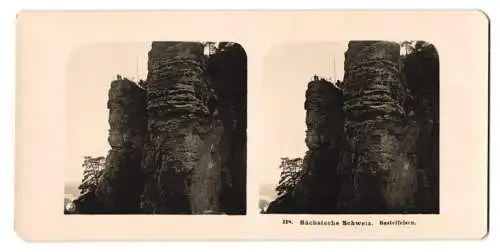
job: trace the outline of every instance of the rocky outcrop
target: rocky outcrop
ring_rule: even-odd
[[[142,192],[143,180],[141,166],[144,140],[147,128],[147,117],[145,108],[146,96],[145,91],[133,82],[129,80],[121,78],[112,82],[109,92],[108,106],[109,112],[109,123],[110,127],[108,141],[111,147],[107,157],[103,176],[96,194],[97,198],[102,198],[105,211],[109,213],[135,213],[139,212],[140,202],[140,196]]]
[[[304,176],[292,192],[284,195],[271,203],[267,211],[269,213],[332,213],[336,211],[336,205],[339,188],[339,183],[337,180],[336,168],[339,158],[340,147],[343,130],[342,91],[330,82],[323,79],[316,78],[308,84],[304,107],[306,111],[306,123],[307,127],[305,143],[309,149],[303,160]]]
[[[143,164],[147,178],[142,201],[142,207],[144,212],[179,214],[198,214],[209,210],[218,211],[218,199],[220,164],[214,159],[212,154],[218,147],[222,131],[222,126],[216,119],[211,117],[212,113],[208,106],[211,94],[205,74],[205,61],[203,53],[203,47],[202,43],[174,42],[154,42],[149,53],[147,87],[148,131],[149,135]]]
[[[307,128],[306,133],[306,144],[308,148],[312,150],[319,149],[334,149],[339,147],[341,137],[343,132],[342,91],[331,83],[323,79],[318,79],[309,83],[306,92],[306,98],[304,108],[306,111],[306,124]]]
[[[414,120],[419,126],[420,130],[416,144],[416,153],[418,162],[419,188],[420,192],[417,199],[420,213],[439,213],[439,58],[436,48],[431,44],[420,41],[415,43],[415,51],[412,53],[403,57],[404,66],[402,70],[406,85],[410,90],[413,97],[411,104],[411,110],[415,113]]]
[[[342,107],[342,90],[324,79],[320,79],[309,83],[306,93],[306,103],[305,101],[307,131],[306,132],[306,144],[309,149],[304,158],[304,168],[306,174],[303,181],[308,201],[307,213],[333,213],[336,209],[336,205],[339,188],[338,178],[336,168],[339,158],[344,121]]]
[[[154,42],[148,54],[148,80],[135,83],[118,75],[116,80],[112,82],[108,100],[110,132],[108,140],[111,148],[107,156],[103,175],[99,177],[96,187],[75,201],[78,213],[101,214],[105,213],[124,214],[132,213],[163,214],[246,214],[246,121],[247,61],[245,51],[240,45],[232,43],[220,43],[218,49],[212,46],[211,55],[204,55],[204,44],[195,42]]]
[[[219,49],[208,58],[207,70],[210,80],[209,82],[216,93],[216,99],[213,99],[210,105],[216,109],[223,125],[224,131],[220,141],[221,146],[219,153],[221,163],[222,175],[222,181],[220,199],[220,210],[228,214],[246,214],[246,176],[247,172],[246,161],[247,98],[247,58],[244,50],[239,44],[223,43],[219,43]]]
[[[357,41],[349,43],[345,61],[344,94],[344,101],[343,108],[345,115],[344,135],[345,139],[341,163],[339,167],[339,172],[342,176],[342,189],[339,199],[339,211],[353,213],[401,213],[416,211],[417,175],[417,162],[415,154],[415,143],[417,139],[419,128],[406,109],[409,99],[409,91],[403,84],[400,77],[400,47],[397,43],[381,41]]]
[[[424,42],[417,42],[411,54],[401,56],[399,43],[385,41],[351,41],[345,54],[344,81],[333,86],[341,88],[343,92],[324,81],[314,81],[310,83],[306,92],[307,127],[306,142],[309,149],[303,161],[303,175],[300,182],[288,193],[280,197],[269,205],[267,213],[329,213],[350,214],[363,213],[367,214],[386,213],[439,213],[439,63],[436,49],[431,45]]]

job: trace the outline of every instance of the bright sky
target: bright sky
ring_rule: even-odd
[[[281,157],[303,157],[307,149],[305,142],[305,118],[306,114],[304,109],[305,95],[308,83],[316,73],[319,77],[331,78],[337,80],[343,80],[344,54],[347,48],[347,42],[334,43],[305,43],[274,46],[269,52],[264,60],[263,85],[262,100],[266,101],[263,109],[266,115],[263,120],[271,123],[257,128],[262,129],[264,138],[268,140],[264,151],[260,152],[261,158],[265,160],[266,166],[263,171],[265,175],[261,176],[261,185],[278,184],[280,172],[279,166]],[[251,121],[252,116],[248,115]]]
[[[147,54],[151,45],[150,41],[142,43],[104,43],[88,45],[78,49],[71,54],[67,67],[68,117],[68,132],[69,160],[66,177],[68,182],[81,182],[83,169],[81,166],[83,162],[83,156],[106,156],[110,147],[107,141],[109,125],[107,103],[109,90],[111,81],[119,74],[130,79],[137,79],[137,73],[139,78],[146,79],[147,73]]]

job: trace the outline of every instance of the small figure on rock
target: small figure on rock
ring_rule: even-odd
[[[122,80],[122,76],[118,74],[117,75],[117,80]]]

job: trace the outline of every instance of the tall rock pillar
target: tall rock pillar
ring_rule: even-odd
[[[414,152],[414,148],[418,133],[418,127],[408,119],[405,109],[407,100],[408,92],[401,81],[400,68],[400,47],[397,43],[381,41],[350,41],[345,55],[344,100],[343,108],[345,115],[345,123],[344,130],[345,144],[339,170],[342,175],[343,186],[338,205],[340,211],[352,213],[398,213],[411,212],[415,207],[415,194],[417,190],[416,159]]]
[[[147,101],[148,123],[149,136],[143,163],[147,178],[142,200],[143,211],[149,213],[182,214],[200,214],[219,210],[220,178],[220,166],[217,154],[223,127],[209,106],[211,94],[205,74],[205,60],[202,43],[191,42],[154,42],[148,56]]]
[[[146,100],[146,92],[140,87],[130,80],[120,78],[111,83],[107,105],[109,110],[109,123],[110,127],[108,141],[111,147],[106,160],[105,168],[102,180],[97,191],[99,198],[104,199],[104,207],[108,213],[138,213],[140,206],[140,196],[142,192],[143,181],[141,164],[142,160],[144,141],[147,129]]]
[[[339,159],[343,130],[342,91],[332,83],[326,80],[315,77],[308,85],[305,97],[304,109],[306,110],[306,124],[307,128],[305,141],[308,149],[302,163],[304,173],[302,178],[293,190],[289,193],[282,196],[270,203],[267,213],[313,213],[324,214],[336,212],[336,208],[337,198],[340,186],[336,169]]]
[[[323,79],[311,81],[308,85],[305,104],[306,114],[306,144],[309,149],[304,158],[304,168],[307,174],[304,180],[304,188],[308,203],[307,212],[314,213],[330,213],[335,211],[339,185],[338,177],[336,173],[336,167],[338,163],[340,142],[343,131],[342,91],[331,83]]]

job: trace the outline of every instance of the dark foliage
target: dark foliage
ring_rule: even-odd
[[[228,152],[225,156],[222,178],[223,184],[222,184],[220,200],[221,204],[221,211],[231,214],[246,214],[246,140],[247,118],[247,56],[242,46],[235,43],[221,42],[215,53],[208,58],[207,71],[208,77],[217,97],[210,106],[216,108],[222,121],[225,130],[222,139],[223,151]]]
[[[97,196],[103,199],[103,204],[106,208],[105,212],[112,214],[132,214],[140,212],[140,196],[142,192],[144,183],[144,175],[141,171],[141,161],[142,153],[133,150],[132,148],[124,148],[117,151],[110,151],[108,158],[108,167],[104,172],[102,185],[99,190]]]
[[[65,205],[64,214],[73,214],[77,213],[82,214],[91,214],[100,212],[104,212],[104,198],[100,198],[96,196],[99,187],[102,183],[105,165],[105,158],[101,156],[97,157],[85,156],[82,166],[84,169],[82,181],[78,188],[79,188],[82,195],[72,202],[76,208],[71,211],[67,210]]]
[[[74,213],[83,214],[104,214],[109,213],[106,208],[103,199],[97,196],[95,192],[90,191],[82,195],[72,203],[76,204],[75,205],[75,209],[76,209]]]
[[[84,168],[82,181],[79,188],[81,194],[85,194],[89,192],[95,192],[99,183],[101,179],[105,163],[105,158],[101,156],[97,157],[85,156],[82,166]]]
[[[303,167],[303,158],[294,158],[292,159],[284,157],[286,158],[281,158],[281,163],[279,168],[281,169],[280,179],[278,185],[276,189],[278,196],[282,196],[285,194],[291,193],[303,178],[305,173]]]
[[[430,191],[426,194],[422,194],[418,199],[421,211],[433,213],[439,212],[439,95],[440,97],[439,56],[437,51],[433,44],[422,41],[415,41],[414,43],[408,42],[409,45],[408,54],[403,56],[403,76],[413,96],[411,107],[415,114],[417,122],[421,125],[420,133],[417,142],[417,150],[423,150],[417,153],[420,175],[419,180],[424,181],[420,186],[419,190],[424,191]]]

